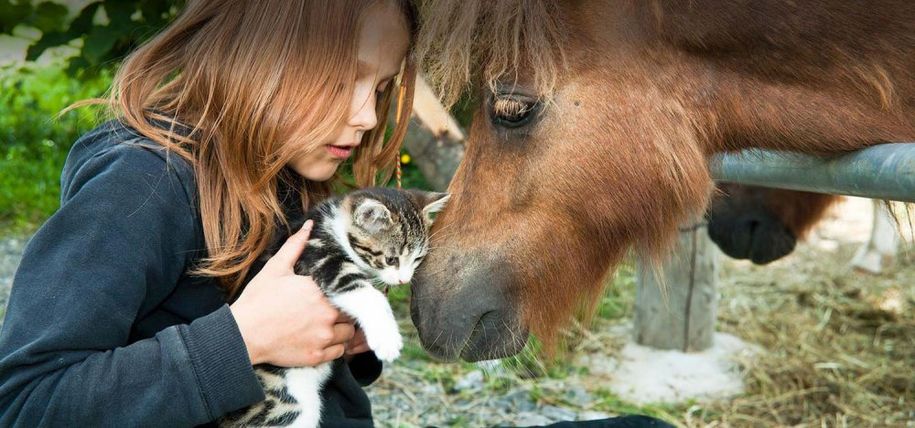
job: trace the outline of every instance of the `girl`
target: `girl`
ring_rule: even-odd
[[[0,340],[0,426],[190,426],[209,423],[227,413],[265,398],[251,364],[269,363],[280,366],[313,366],[349,354],[348,364],[338,363],[324,392],[325,425],[372,425],[368,399],[360,387],[376,379],[381,367],[351,323],[329,304],[312,280],[292,273],[292,264],[307,245],[308,227],[294,234],[256,276],[248,275],[253,263],[268,244],[275,225],[285,226],[287,216],[328,195],[341,164],[350,157],[357,185],[369,185],[390,171],[405,131],[414,77],[410,54],[416,14],[406,0],[191,0],[175,22],[125,60],[115,80],[110,101],[117,118],[84,135],[72,148],[62,174],[61,207],[38,231],[27,247],[16,277]],[[399,99],[397,125],[387,145],[383,141],[385,119],[394,99]]]

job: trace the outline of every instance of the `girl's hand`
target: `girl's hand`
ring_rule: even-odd
[[[349,356],[356,355],[362,353],[370,351],[364,332],[361,328],[357,327],[354,335],[352,339],[346,343],[345,348],[344,355]]]
[[[239,297],[230,307],[246,346],[252,364],[267,363],[284,367],[315,366],[335,359],[343,355],[345,346],[354,336],[354,323],[330,303],[311,277],[296,275],[292,269],[306,246],[313,222],[307,221],[301,230],[293,234],[257,275],[250,282]]]

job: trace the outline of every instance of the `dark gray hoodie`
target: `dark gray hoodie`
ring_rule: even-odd
[[[14,281],[4,324],[0,336],[0,426],[191,426],[209,423],[223,414],[262,400],[264,395],[251,366],[246,349],[224,295],[213,279],[190,276],[187,272],[206,252],[196,199],[194,172],[188,163],[116,122],[108,122],[82,137],[72,148],[61,176],[61,207],[29,241]],[[336,361],[334,374],[324,392],[326,426],[372,426],[369,401],[359,385],[372,382],[380,372],[380,364],[370,352],[346,364]]]

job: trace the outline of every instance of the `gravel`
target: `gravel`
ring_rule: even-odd
[[[401,359],[386,367],[380,379],[366,389],[371,400],[376,423],[381,427],[442,426],[474,427],[511,426],[520,427],[546,425],[561,421],[590,420],[607,418],[613,416],[593,409],[601,400],[581,386],[588,383],[585,378],[563,379],[523,379],[508,372],[474,369],[466,364],[442,363]]]
[[[10,289],[12,285],[13,277],[18,266],[27,238],[21,237],[0,237],[0,325],[2,325],[2,317],[5,313]]]

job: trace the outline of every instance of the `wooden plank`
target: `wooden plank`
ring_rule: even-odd
[[[431,186],[435,189],[441,191],[446,190],[464,154],[464,133],[448,111],[444,109],[440,102],[422,76],[418,76],[414,97],[413,112],[414,116],[405,138],[404,145],[411,155],[415,163]]]

